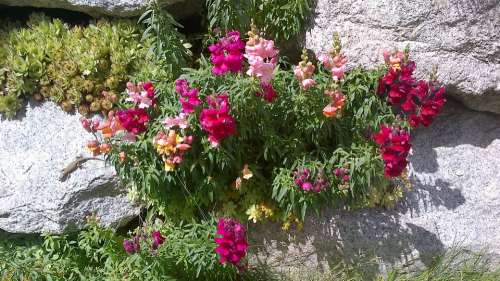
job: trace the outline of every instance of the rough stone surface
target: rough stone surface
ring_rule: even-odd
[[[354,65],[372,66],[383,61],[382,54],[383,49],[404,48],[408,43],[411,48],[411,57],[417,61],[417,67],[420,76],[427,77],[433,65],[439,65],[440,80],[448,86],[449,92],[469,107],[476,110],[500,113],[500,0],[484,0],[478,1],[460,0],[318,0],[310,30],[306,34],[306,47],[318,52],[328,51],[331,46],[331,39],[334,31],[338,31],[343,39],[346,53]]]
[[[40,8],[53,8],[64,9],[86,13],[93,16],[100,16],[104,15],[108,16],[127,17],[140,16],[151,0],[0,0],[0,5],[37,7]],[[191,14],[197,11],[201,8],[201,1],[195,0],[161,0],[161,3],[165,5],[173,14],[179,17],[183,17]]]
[[[379,272],[392,265],[415,261],[420,264],[428,265],[432,260],[433,255],[453,247],[458,247],[480,252],[485,251],[491,255],[494,264],[500,265],[500,117],[489,113],[479,113],[464,108],[457,103],[449,102],[444,112],[431,127],[417,131],[414,137],[410,168],[410,178],[413,188],[397,206],[394,210],[369,209],[353,212],[328,211],[319,217],[312,217],[306,220],[302,232],[297,233],[295,237],[284,234],[277,225],[271,226],[267,225],[255,231],[254,244],[263,245],[258,252],[262,262],[294,269],[299,265],[315,265],[328,266],[340,261],[359,264],[368,264],[364,269]],[[371,263],[375,258],[380,264]]]
[[[50,102],[39,104],[30,101],[25,113],[16,120],[8,121],[0,121],[0,229],[16,233],[38,233],[43,232],[60,233],[75,230],[81,227],[85,221],[85,217],[93,212],[100,216],[103,224],[117,227],[126,223],[139,214],[139,208],[130,203],[125,192],[118,183],[113,167],[105,165],[104,161],[88,161],[79,169],[72,173],[66,181],[60,182],[61,170],[74,160],[79,155],[85,156],[84,143],[92,137],[82,127],[79,122],[79,115],[71,115],[64,112],[55,104]]]

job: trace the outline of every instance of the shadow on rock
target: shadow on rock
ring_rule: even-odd
[[[395,264],[410,263],[420,257],[419,261],[428,266],[432,261],[432,257],[444,251],[444,246],[436,235],[416,225],[402,223],[397,212],[376,208],[350,212],[340,212],[326,211],[319,217],[311,217],[306,220],[302,231],[289,234],[281,230],[279,226],[275,224],[257,225],[252,233],[253,245],[258,245],[254,250],[256,263],[278,268],[283,271],[304,266],[318,266],[322,269],[333,268],[340,263],[356,267],[362,274],[368,278],[374,277],[386,271],[386,266],[390,267]]]

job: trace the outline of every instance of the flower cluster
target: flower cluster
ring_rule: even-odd
[[[236,132],[236,120],[229,114],[230,108],[228,94],[219,94],[216,96],[211,96],[207,97],[208,108],[203,109],[200,115],[200,122],[203,130],[205,130],[208,134],[208,138],[213,147],[218,147],[221,140],[235,134]]]
[[[335,33],[333,40],[333,48],[331,52],[327,54],[322,54],[318,56],[319,61],[321,62],[324,68],[331,72],[332,78],[336,81],[343,80],[346,69],[347,59],[345,55],[341,51],[341,44],[340,39],[338,33]]]
[[[305,191],[312,191],[318,193],[329,186],[330,184],[323,171],[321,170],[318,172],[314,180],[311,174],[311,170],[308,168],[303,168],[294,172],[294,181],[296,185],[300,188]]]
[[[183,113],[189,114],[194,112],[197,106],[201,105],[201,101],[198,96],[200,90],[196,88],[190,88],[188,84],[187,80],[182,79],[178,79],[175,83],[175,87],[176,91],[180,96],[179,100],[181,104]]]
[[[272,102],[276,97],[276,93],[273,88],[271,82],[278,60],[278,55],[279,51],[274,47],[274,41],[265,39],[259,36],[258,32],[255,26],[252,25],[252,30],[248,32],[249,38],[246,44],[244,57],[248,59],[249,67],[247,75],[255,77],[259,79],[261,83],[262,93],[257,93],[257,96],[261,96],[268,102]]]
[[[218,223],[217,230],[217,236],[215,239],[216,244],[218,245],[215,251],[219,256],[219,259],[222,264],[228,262],[240,268],[241,268],[241,261],[246,255],[248,246],[245,227],[234,219],[225,218],[221,218]]]
[[[409,133],[405,130],[395,127],[390,127],[386,125],[382,125],[379,132],[374,135],[374,139],[380,149],[385,167],[385,176],[390,177],[396,177],[402,174],[408,163],[407,159],[411,146]]]
[[[165,171],[169,172],[174,170],[176,165],[182,163],[184,153],[191,148],[191,144],[193,140],[192,136],[181,137],[175,130],[169,130],[168,135],[161,131],[157,134],[153,140],[153,144],[155,145],[157,152],[161,155],[164,162],[164,167]]]
[[[111,151],[112,147],[109,141],[110,138],[115,136],[119,132],[123,130],[121,123],[116,118],[114,111],[109,111],[107,119],[103,121],[97,118],[89,119],[81,116],[80,121],[85,130],[93,134],[95,139],[87,142],[86,147],[95,157],[101,154],[106,154]],[[101,138],[98,137],[97,133],[100,133]]]
[[[128,254],[139,253],[141,249],[141,244],[140,246],[141,238],[144,238],[143,236],[141,237],[141,235],[137,234],[131,239],[125,239],[123,242],[123,247],[126,253]],[[162,236],[160,231],[154,229],[151,233],[151,237],[152,241],[151,246],[151,250],[153,251],[157,250],[159,246],[163,244],[166,238]]]
[[[350,179],[349,173],[347,169],[343,168],[336,168],[334,171],[334,175],[339,179],[340,179],[342,183],[347,183]]]
[[[123,242],[123,247],[126,253],[128,254],[139,253],[140,251],[140,238],[137,234],[133,239],[125,239]]]
[[[314,79],[312,79],[315,70],[315,66],[311,63],[313,62],[308,62],[308,58],[307,53],[304,49],[302,56],[302,61],[300,61],[298,65],[294,67],[293,71],[296,78],[301,84],[301,87],[305,90],[307,90],[315,85],[316,83]]]
[[[259,78],[261,82],[265,83],[269,83],[273,76],[274,69],[276,68],[277,62],[278,51],[274,45],[274,41],[265,39],[259,36],[258,32],[254,26],[253,26],[251,31],[248,33],[249,39],[246,44],[245,49],[245,55],[244,55],[247,59],[250,66],[247,72],[248,75],[253,76]]]
[[[323,114],[325,117],[332,118],[338,117],[340,115],[341,111],[345,104],[345,96],[339,91],[333,91],[327,90],[326,92],[325,90],[325,95],[329,96],[332,100],[330,104],[327,105],[323,110]]]
[[[398,108],[408,116],[409,122],[412,127],[417,128],[421,124],[427,127],[431,124],[446,102],[444,95],[446,90],[442,87],[437,87],[434,81],[417,80],[412,76],[416,66],[414,61],[407,61],[407,55],[403,52],[399,51],[394,53],[384,52],[384,58],[389,67],[388,72],[380,79],[377,93],[382,96],[387,96],[388,103]]]
[[[242,67],[243,58],[243,51],[245,47],[245,43],[240,39],[240,33],[237,31],[230,31],[225,37],[221,38],[218,42],[214,44],[209,46],[209,50],[211,54],[211,61],[213,65],[212,72],[215,75],[222,75],[226,73],[231,72],[235,73],[241,71]]]
[[[132,82],[128,82],[126,86],[127,86],[127,90],[128,98],[125,100],[132,102],[140,108],[148,108],[155,105],[155,88],[151,82],[141,82],[136,85]]]

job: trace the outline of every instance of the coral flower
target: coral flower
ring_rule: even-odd
[[[325,94],[331,97],[332,98],[332,102],[326,106],[323,110],[323,115],[328,118],[333,118],[338,116],[341,110],[345,104],[345,97],[341,92],[337,91],[325,91]]]

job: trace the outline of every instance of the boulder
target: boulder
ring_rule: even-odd
[[[332,34],[336,31],[340,33],[344,45],[344,49],[353,66],[360,64],[370,67],[383,61],[382,54],[383,50],[396,48],[403,49],[408,43],[411,49],[411,58],[416,60],[419,77],[426,78],[434,65],[439,65],[439,79],[448,87],[448,93],[454,96],[471,109],[500,113],[500,0],[473,1],[453,0],[416,0],[412,1],[396,0],[317,0],[310,29],[305,35],[306,47],[318,53],[328,51],[331,47]]]
[[[257,262],[279,266],[286,270],[294,270],[301,266],[330,268],[340,262],[356,265],[366,271],[376,273],[385,272],[387,268],[402,264],[429,265],[437,254],[453,248],[463,248],[476,252],[486,252],[495,266],[500,266],[500,152],[500,117],[492,114],[474,112],[454,102],[449,102],[444,111],[431,127],[417,130],[414,135],[412,153],[410,158],[409,177],[412,186],[393,210],[374,208],[348,212],[331,210],[323,212],[320,216],[312,215],[305,221],[302,231],[291,234],[283,233],[278,225],[256,226],[252,240],[254,245],[262,245],[257,251]]]
[[[79,115],[65,113],[56,104],[49,102],[42,103],[30,102],[23,113],[15,120],[0,120],[0,229],[15,233],[39,233],[43,232],[60,233],[77,230],[84,225],[86,216],[95,213],[100,217],[103,224],[108,226],[117,227],[124,225],[139,214],[140,209],[129,201],[125,190],[119,184],[114,168],[103,161],[95,160],[86,161],[81,168],[76,170],[64,181],[60,181],[61,171],[79,156],[86,156],[84,145],[92,136],[83,129],[79,121]]]
[[[17,6],[44,8],[52,8],[63,9],[81,12],[97,17],[100,16],[131,17],[140,16],[144,11],[150,1],[151,0],[0,0],[0,5]],[[193,14],[201,9],[202,3],[198,0],[161,0],[161,4],[165,6],[172,14],[178,17],[185,17]]]

